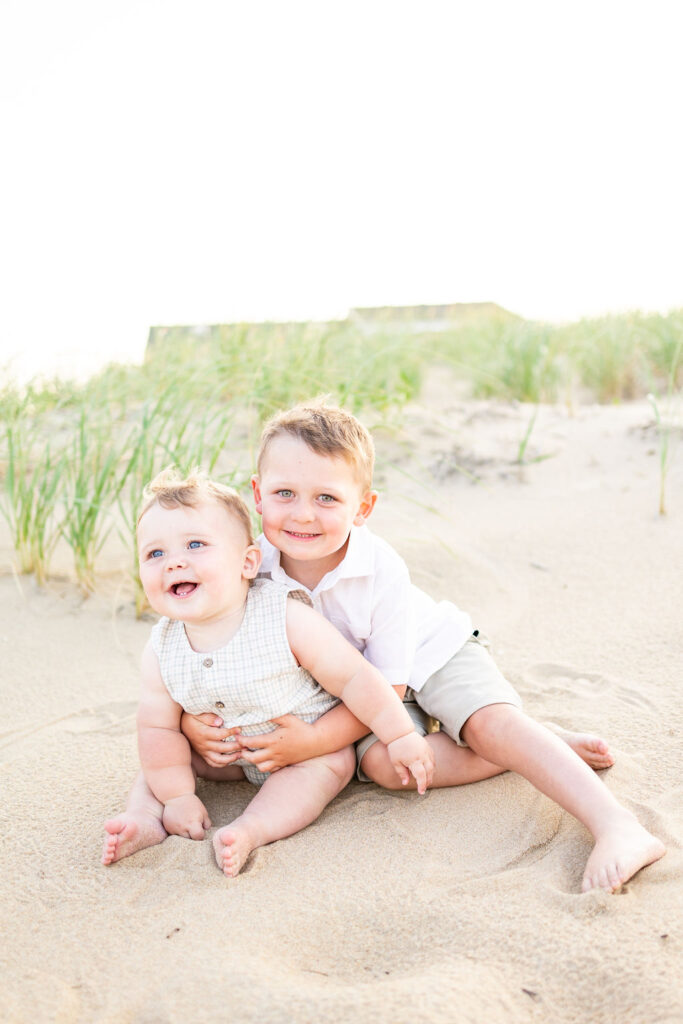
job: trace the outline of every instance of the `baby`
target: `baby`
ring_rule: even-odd
[[[151,482],[137,528],[140,576],[150,606],[163,617],[153,629],[142,658],[142,691],[138,714],[138,737],[143,776],[134,785],[125,814],[104,824],[107,831],[102,860],[106,865],[174,834],[200,840],[211,825],[207,810],[195,791],[196,775],[217,780],[247,779],[261,788],[238,819],[216,831],[213,841],[217,863],[228,877],[238,874],[253,849],[297,832],[315,820],[352,777],[356,759],[351,746],[265,774],[244,759],[221,769],[210,768],[192,749],[180,729],[181,712],[218,712],[226,728],[238,728],[242,737],[267,731],[273,718],[289,712],[311,723],[341,700],[386,743],[393,766],[404,784],[413,776],[419,792],[424,793],[432,778],[433,756],[424,738],[418,735],[398,696],[377,670],[304,600],[292,600],[288,588],[269,580],[256,580],[262,556],[253,538],[248,510],[238,494],[196,473],[184,480],[167,470]]]

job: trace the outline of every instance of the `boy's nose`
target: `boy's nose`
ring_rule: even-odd
[[[304,501],[299,501],[294,510],[294,518],[300,522],[309,522],[315,518],[315,511],[313,506],[311,503]]]

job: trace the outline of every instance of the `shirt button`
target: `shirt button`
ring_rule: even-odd
[[[223,702],[221,701],[216,701],[215,704],[216,707],[221,709],[225,706]]]
[[[208,657],[203,660],[203,663],[204,667],[208,668],[212,667],[213,663],[213,659],[209,657]]]

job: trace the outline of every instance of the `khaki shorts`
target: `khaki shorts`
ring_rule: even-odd
[[[461,736],[461,730],[471,715],[482,708],[496,703],[507,703],[521,708],[521,698],[499,670],[483,643],[474,634],[447,663],[429,678],[418,693],[408,688],[403,702],[419,735],[426,735],[429,730],[430,717],[439,721],[441,730],[461,746],[467,746]],[[360,781],[371,781],[360,768],[363,756],[377,739],[373,733],[356,743],[357,765],[357,776]]]

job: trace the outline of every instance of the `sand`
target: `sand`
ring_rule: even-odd
[[[100,863],[103,820],[121,808],[137,766],[134,719],[139,659],[151,621],[136,621],[122,569],[113,562],[96,595],[84,601],[71,581],[58,579],[39,591],[31,578],[12,576],[7,538],[0,552],[2,724],[2,958],[0,1018],[11,1022],[172,1022],[226,1019],[271,1024],[290,1022],[571,1022],[672,1024],[683,1019],[683,774],[682,770],[683,446],[675,454],[668,487],[670,515],[658,517],[658,453],[648,404],[541,408],[521,467],[514,462],[531,411],[528,407],[461,400],[435,378],[420,403],[406,410],[402,435],[378,436],[380,497],[372,525],[405,555],[417,583],[469,610],[534,717],[605,735],[617,759],[601,779],[668,847],[667,857],[636,875],[618,894],[580,893],[581,874],[592,843],[585,829],[520,778],[509,774],[482,783],[418,796],[353,782],[305,832],[254,853],[239,878],[229,881],[215,867],[210,844],[174,838],[105,869]],[[215,825],[227,823],[248,801],[253,790],[245,783],[200,785]]]

